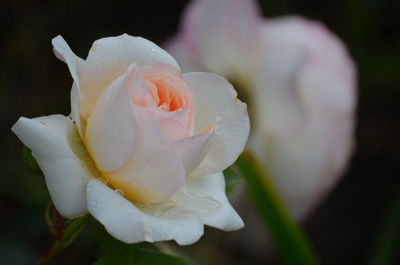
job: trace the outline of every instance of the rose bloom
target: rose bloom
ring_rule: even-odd
[[[217,75],[209,73],[182,73],[174,58],[153,43],[143,38],[126,35],[101,39],[94,42],[86,61],[75,55],[60,35],[52,40],[56,56],[67,64],[73,79],[71,94],[71,116],[54,115],[30,119],[22,116],[12,129],[21,141],[29,148],[44,174],[51,197],[56,208],[64,217],[73,218],[89,213],[101,223],[111,235],[127,243],[146,241],[174,240],[179,244],[190,244],[198,240],[203,233],[203,226],[207,225],[228,231],[243,227],[242,220],[230,205],[225,194],[225,185],[222,171],[233,163],[244,148],[249,132],[249,121],[245,104],[238,100],[236,92],[226,80]]]
[[[213,71],[233,81],[240,89],[239,94],[249,105],[252,127],[248,148],[255,153],[276,185],[294,217],[304,219],[308,214],[335,184],[343,172],[353,149],[353,138],[356,80],[355,68],[342,42],[320,23],[293,16],[264,20],[253,0],[199,0],[191,2],[184,12],[180,32],[167,43],[166,47],[177,59],[185,71]]]

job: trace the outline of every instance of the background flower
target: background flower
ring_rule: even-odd
[[[254,2],[249,0],[199,0],[192,1],[185,11],[179,34],[167,44],[167,48],[183,65],[183,70],[204,69],[215,71],[233,81],[239,89],[242,97],[249,103],[253,122],[251,140],[248,147],[256,153],[273,179],[292,213],[297,219],[303,219],[330,190],[342,174],[352,151],[356,77],[353,64],[342,42],[319,23],[298,17],[286,17],[263,21]]]

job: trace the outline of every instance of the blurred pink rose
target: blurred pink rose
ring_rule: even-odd
[[[356,97],[356,70],[343,43],[320,23],[299,17],[292,16],[275,19],[263,20],[254,1],[248,0],[198,0],[191,2],[185,11],[179,34],[167,43],[166,48],[173,54],[185,71],[203,70],[212,71],[222,75],[235,83],[248,101],[253,124],[248,148],[254,152],[265,166],[294,216],[298,219],[303,219],[331,189],[343,173],[353,148],[354,113]]]

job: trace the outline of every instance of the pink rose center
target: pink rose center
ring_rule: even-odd
[[[135,67],[127,80],[127,84],[129,95],[133,104],[144,109],[144,110],[158,125],[162,134],[172,140],[178,140],[192,135],[193,129],[193,105],[190,92],[184,81],[183,76],[179,69],[167,64],[158,64],[154,65],[141,67]]]
[[[134,104],[144,107],[157,107],[162,110],[172,112],[181,110],[187,107],[190,102],[190,98],[188,90],[183,80],[181,72],[174,67],[166,64],[160,64],[148,67],[136,69],[135,76],[141,79],[142,93],[134,93],[131,97]],[[134,89],[138,91],[138,86]],[[137,85],[138,81],[135,81]]]

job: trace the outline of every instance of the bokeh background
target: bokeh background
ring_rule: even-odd
[[[0,169],[0,264],[33,264],[51,243],[52,239],[44,221],[43,214],[48,201],[48,194],[42,177],[30,174],[23,162],[21,155],[22,145],[9,129],[19,116],[34,117],[58,113],[69,115],[69,95],[72,81],[66,66],[54,56],[51,47],[51,39],[60,33],[78,55],[85,58],[94,40],[104,37],[126,33],[145,37],[160,45],[176,32],[181,12],[188,1],[139,1],[99,0],[95,2],[75,0],[41,1],[2,0],[0,6],[0,144],[1,148]],[[400,1],[391,0],[339,0],[333,1],[303,0],[260,1],[263,13],[267,17],[297,14],[322,21],[346,43],[357,65],[359,73],[359,92],[356,133],[357,147],[347,172],[332,192],[303,224],[324,264],[382,264],[400,264],[400,117],[398,109],[400,105]],[[268,252],[249,252],[242,249],[261,248],[257,246],[228,245],[224,233],[209,228],[206,235],[194,249],[186,247],[177,250],[208,255],[207,264],[275,264]],[[92,264],[100,253],[89,233],[78,242],[79,253],[69,251],[68,256],[78,256],[78,264]],[[374,260],[376,253],[383,253],[378,261]],[[71,264],[65,258],[63,264]]]

